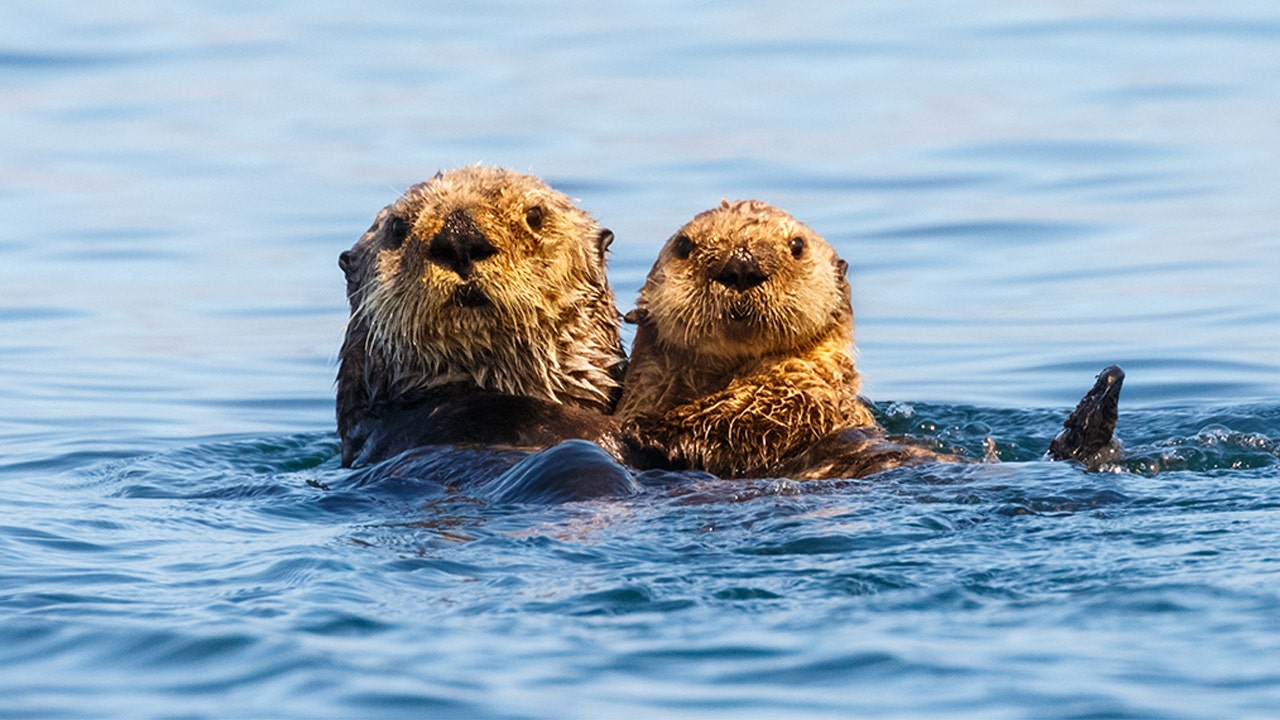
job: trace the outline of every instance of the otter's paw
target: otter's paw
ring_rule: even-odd
[[[675,470],[687,469],[687,465],[677,462],[668,449],[671,443],[671,438],[657,418],[651,418],[642,416],[623,423],[618,432],[623,448],[625,458],[628,464],[642,470],[654,469]]]

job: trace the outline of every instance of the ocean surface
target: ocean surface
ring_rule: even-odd
[[[505,718],[700,717],[1203,718],[1280,716],[1280,3],[1244,0],[1103,2],[471,3],[107,2],[0,5],[0,717],[486,717]],[[992,437],[1002,462],[900,470],[852,482],[724,481],[698,473],[641,475],[635,497],[560,503],[510,501],[430,480],[360,484],[339,467],[333,417],[335,358],[347,312],[337,257],[402,190],[439,170],[478,161],[540,174],[615,231],[609,273],[625,312],[660,246],[687,218],[725,198],[759,197],[788,210],[824,235],[849,262],[865,391],[889,428],[979,456]],[[1040,459],[1050,438],[1099,370],[1115,362],[1127,371],[1118,433],[1127,455],[1101,473]]]

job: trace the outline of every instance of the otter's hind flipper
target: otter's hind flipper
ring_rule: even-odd
[[[1118,401],[1125,374],[1118,366],[1113,365],[1106,368],[1098,375],[1094,386],[1080,401],[1076,408],[1063,423],[1064,430],[1051,441],[1048,455],[1053,460],[1074,460],[1088,465],[1102,453],[1117,448],[1113,435],[1118,418]]]

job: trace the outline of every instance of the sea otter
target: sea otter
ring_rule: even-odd
[[[861,381],[853,359],[854,323],[846,263],[820,235],[784,211],[757,200],[728,202],[698,215],[668,239],[641,290],[636,307],[626,318],[638,326],[617,415],[631,462],[641,467],[702,469],[726,478],[773,476],[800,479],[860,477],[894,467],[965,459],[906,442],[887,439],[859,394]],[[1055,450],[1055,457],[1070,457],[1070,442]]]
[[[501,168],[470,166],[443,172],[411,188],[378,214],[371,228],[338,260],[346,278],[350,315],[340,353],[336,411],[344,468],[372,463],[421,445],[469,443],[538,448],[575,438],[612,443],[610,414],[619,396],[626,358],[619,333],[620,318],[606,275],[606,250],[614,236],[585,212],[536,177]]]

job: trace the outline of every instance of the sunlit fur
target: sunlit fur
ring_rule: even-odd
[[[611,411],[625,360],[618,332],[619,318],[606,277],[602,228],[585,212],[536,177],[498,168],[471,166],[442,173],[412,188],[380,213],[373,225],[343,258],[352,312],[344,340],[338,382],[338,421],[343,436],[374,407],[403,401],[432,388],[460,381],[482,389]],[[430,259],[427,248],[450,214],[462,210],[497,251],[473,265],[467,277]],[[466,306],[455,301],[457,288],[469,283],[489,301],[484,307]],[[530,226],[527,213],[534,207],[542,208],[539,227]],[[400,222],[408,233],[397,248],[392,230]]]
[[[874,426],[874,420],[858,396],[860,382],[853,360],[853,317],[845,264],[822,237],[784,212],[760,201],[723,202],[720,206],[697,216],[668,240],[642,288],[635,312],[627,316],[639,325],[617,415],[630,441],[645,452],[663,455],[671,465],[698,468],[730,478],[776,472],[784,461],[834,432],[845,428]],[[734,254],[752,258],[767,279],[743,291],[714,280]],[[686,258],[677,251],[682,235],[693,242]],[[799,237],[804,249],[796,256],[791,245]]]
[[[807,226],[781,211],[760,201],[724,202],[720,207],[699,214],[666,243],[641,293],[638,308],[647,314],[664,343],[706,356],[735,360],[778,353],[793,353],[796,349],[835,334],[852,341],[852,313],[849,302],[849,287],[837,265],[839,259],[829,244]],[[738,248],[745,247],[770,277],[768,282],[742,293],[710,280],[709,276]],[[695,246],[687,260],[674,255],[675,238],[683,234],[693,240]],[[793,258],[787,244],[796,236],[805,239],[807,248],[801,258]],[[734,322],[732,315],[735,311],[747,320]]]

